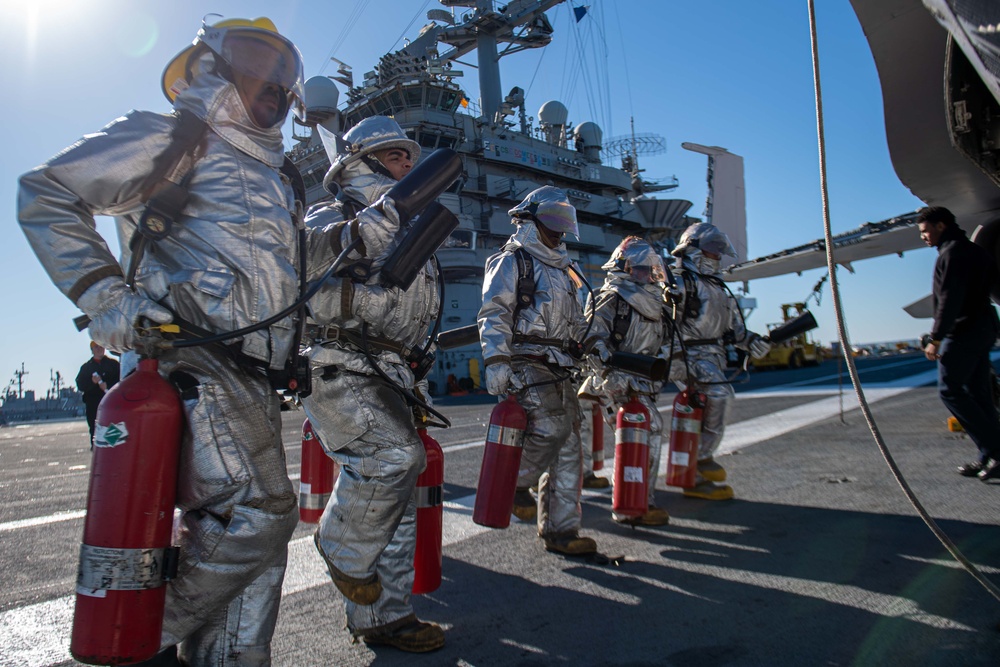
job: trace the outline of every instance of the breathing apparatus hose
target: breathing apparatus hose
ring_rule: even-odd
[[[170,341],[169,346],[175,348],[185,348],[216,343],[244,336],[250,333],[266,328],[290,315],[303,306],[320,290],[327,279],[334,274],[343,263],[351,252],[361,243],[362,239],[358,237],[344,248],[319,279],[315,281],[308,289],[300,292],[300,297],[289,306],[268,318],[249,326],[240,329],[202,337]],[[301,288],[305,286],[304,276],[301,282]]]
[[[418,397],[412,392],[406,389],[394,381],[383,371],[374,358],[371,351],[368,340],[368,322],[363,322],[361,333],[362,350],[368,362],[382,380],[401,393],[408,403],[418,406],[441,420],[445,428],[452,426],[450,420]]]
[[[841,349],[863,414],[879,450],[904,494],[927,526],[945,548],[996,600],[1000,601],[1000,590],[975,567],[940,528],[919,501],[907,483],[895,462],[884,441],[868,405],[853,357],[846,351],[851,349],[845,323],[835,266],[828,196],[823,110],[816,22],[814,0],[808,0],[808,4],[816,109],[821,191],[823,214],[826,256]]]
[[[523,391],[531,388],[535,388],[563,382],[572,378],[572,372],[568,372],[564,375],[556,374],[555,378],[526,385],[517,391]],[[577,269],[575,265],[571,262],[568,267],[581,281],[588,291],[589,295],[589,303],[595,304],[594,290],[582,272]],[[592,307],[582,341],[586,341],[590,333],[595,315],[593,306]],[[583,344],[581,341],[580,345],[581,349]]]
[[[424,426],[435,426],[445,428],[451,427],[451,422],[443,415],[410,391],[393,380],[380,368],[371,352],[368,339],[368,323],[364,321],[361,332],[362,350],[369,364],[383,380],[402,394],[409,404],[417,406],[439,418],[442,423],[425,422]],[[444,286],[440,263],[435,253],[432,257],[436,269],[439,298],[438,310],[435,321],[427,341],[420,354],[421,359],[425,358],[434,342],[439,329],[443,313]]]
[[[742,367],[724,380],[718,381],[699,381],[694,378],[691,372],[688,354],[688,349],[681,335],[679,328],[676,324],[676,304],[674,304],[673,313],[670,320],[675,323],[672,330],[669,359],[673,359],[675,343],[679,343],[685,369],[686,383],[691,386],[702,386],[740,384],[748,383],[750,379],[749,372],[749,357],[744,357]],[[738,301],[732,291],[724,281],[718,280],[720,284],[728,293],[733,300],[737,302],[737,309],[743,324],[744,331],[747,330],[745,317],[742,311],[738,306]],[[704,278],[713,279],[715,277],[693,272]],[[676,283],[674,283],[671,275],[671,286],[676,288]]]
[[[163,341],[164,347],[169,348],[184,348],[217,343],[243,336],[267,327],[283,319],[303,307],[319,290],[327,279],[334,274],[346,259],[349,253],[358,247],[363,239],[359,237],[346,246],[324,273],[312,286],[304,290],[305,281],[300,279],[300,297],[289,306],[268,318],[252,325],[239,329],[201,337],[178,340]],[[73,319],[78,330],[83,331],[90,324],[90,318],[84,314]]]

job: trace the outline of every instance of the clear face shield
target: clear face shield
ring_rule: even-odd
[[[275,85],[282,89],[287,96],[285,109],[290,107],[300,120],[305,119],[304,96],[304,75],[301,55],[293,43],[279,34],[266,29],[246,27],[218,28],[203,26],[197,38],[225,61],[235,74]]]
[[[608,262],[601,267],[609,272],[618,271],[623,272],[634,282],[641,284],[661,283],[666,281],[666,272],[662,259],[648,242],[638,237],[627,237],[613,252]]]
[[[727,235],[710,223],[697,223],[686,230],[682,235],[677,247],[672,251],[671,255],[680,256],[686,254],[688,248],[695,248],[713,255],[736,257],[737,253]]]
[[[650,265],[633,265],[626,263],[626,271],[634,282],[641,284],[648,284],[665,282],[666,276],[662,261],[661,263]]]
[[[507,212],[514,218],[534,218],[549,230],[558,234],[572,234],[579,240],[579,231],[575,208],[569,201],[565,193],[553,186],[544,186],[532,192],[519,204]]]

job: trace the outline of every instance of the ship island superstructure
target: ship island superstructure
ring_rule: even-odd
[[[405,48],[387,54],[355,85],[351,68],[341,62],[336,77],[314,76],[306,82],[307,121],[296,126],[297,143],[288,154],[304,176],[308,205],[332,198],[321,185],[329,163],[315,126],[319,125],[339,135],[369,115],[391,115],[426,154],[443,147],[458,151],[464,163],[464,175],[438,200],[456,214],[461,224],[437,253],[445,285],[441,330],[448,330],[474,323],[479,309],[485,262],[514,232],[507,211],[540,185],[550,184],[565,190],[576,208],[581,238],[566,237],[567,249],[596,290],[602,284],[604,272],[600,267],[623,237],[634,234],[666,248],[692,220],[686,214],[692,203],[686,200],[650,198],[649,193],[674,189],[678,181],[660,183],[644,180],[639,171],[635,137],[613,156],[622,158],[620,167],[604,164],[611,152],[604,145],[602,129],[593,121],[571,125],[567,107],[556,99],[543,102],[535,119],[529,116],[524,92],[519,86],[502,95],[498,65],[500,57],[549,44],[554,30],[544,12],[563,0],[514,0],[501,7],[490,0],[440,0],[443,5],[464,10],[460,15],[439,8],[428,11],[429,22]],[[440,350],[429,377],[432,395],[478,389],[483,375],[478,344],[453,350]],[[476,51],[480,89],[478,104],[454,81],[462,75],[459,58]],[[338,107],[340,92],[334,80],[347,87],[345,105]]]

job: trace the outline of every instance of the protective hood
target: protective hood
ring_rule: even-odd
[[[727,235],[712,224],[703,222],[691,225],[683,232],[677,245],[671,253],[675,256],[681,256],[689,253],[693,250],[701,250],[724,256],[737,257],[736,251]]]
[[[615,292],[644,317],[648,319],[658,321],[662,318],[664,303],[662,286],[654,283],[639,284],[629,279],[619,271],[607,276],[602,290]]]
[[[544,186],[529,193],[521,203],[509,210],[508,214],[512,216],[512,222],[518,223],[524,220],[536,220],[554,232],[564,234],[572,234],[579,240],[579,231],[575,208],[570,202],[565,192],[553,186]]]
[[[352,165],[363,162],[365,157],[377,152],[394,148],[400,148],[408,153],[413,164],[417,163],[421,154],[420,144],[409,138],[393,118],[382,116],[373,116],[364,119],[346,132],[342,139],[321,126],[317,127],[331,166],[324,177],[324,188],[333,193],[334,183],[342,184],[345,177],[342,172]]]
[[[721,259],[712,259],[705,256],[699,249],[691,248],[683,256],[678,257],[677,264],[678,268],[686,268],[700,274],[721,277]]]
[[[519,224],[516,231],[504,246],[504,250],[512,251],[518,247],[522,247],[531,255],[546,264],[560,269],[565,268],[570,264],[571,260],[567,253],[565,244],[561,243],[553,249],[544,245],[539,236],[538,230],[534,224],[527,224]]]
[[[630,236],[623,240],[613,252],[609,260],[601,267],[610,273],[615,273],[622,277],[641,284],[663,282],[666,278],[663,260],[648,242],[638,237]]]
[[[188,110],[207,123],[210,128],[227,142],[239,150],[276,169],[283,164],[285,156],[280,125],[265,129],[259,128],[252,122],[235,85],[218,75],[204,69],[195,77],[188,88],[178,94],[174,103],[174,108]]]

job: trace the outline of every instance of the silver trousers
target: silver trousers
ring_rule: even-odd
[[[399,393],[374,376],[340,372],[328,379],[314,378],[314,392],[304,402],[307,414],[322,445],[340,466],[340,473],[329,502],[319,522],[319,547],[324,558],[342,573],[356,579],[364,579],[376,573],[382,585],[382,594],[373,605],[360,605],[345,599],[348,629],[355,635],[361,635],[414,614],[410,600],[414,576],[413,563],[416,540],[416,480],[427,464],[423,445],[416,431],[412,413]]]
[[[519,359],[515,357],[511,367],[527,387],[516,394],[518,402],[526,411],[527,421],[517,487],[529,487],[539,484],[537,533],[543,537],[559,534],[578,534],[582,515],[580,502],[583,472],[580,433],[580,410],[574,382],[569,378],[556,382],[551,382],[569,373],[567,369],[554,370],[544,364]]]
[[[187,665],[270,666],[270,644],[276,622],[287,555],[287,543],[297,525],[296,498],[287,472],[281,434],[279,399],[263,375],[242,369],[213,348],[201,347],[170,351],[160,361],[160,372],[178,385],[191,387],[182,395],[186,421],[180,459],[177,505],[182,513],[179,532],[181,556],[177,578],[168,584],[162,639],[163,647],[179,644],[179,655]]]
[[[726,376],[721,363],[715,363],[709,359],[698,359],[690,363],[692,373],[696,380],[696,389],[706,395],[706,404],[703,415],[700,447],[698,453],[698,460],[704,460],[712,457],[722,442],[729,410],[735,394],[731,385],[726,382]],[[676,385],[683,391],[685,387],[680,381]],[[720,362],[724,359],[720,356]]]

